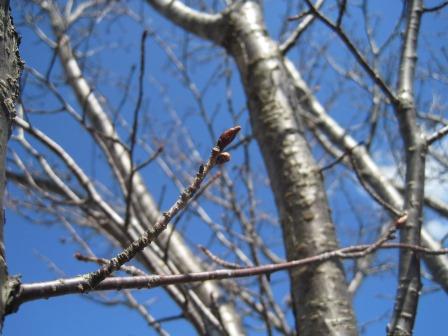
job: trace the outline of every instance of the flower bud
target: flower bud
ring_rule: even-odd
[[[219,138],[217,142],[217,147],[222,151],[226,146],[232,142],[239,131],[240,131],[241,127],[240,126],[236,126],[231,128],[230,128],[223,132]]]
[[[217,164],[223,164],[229,161],[230,161],[231,157],[230,153],[226,152],[222,152],[217,156],[216,161]]]

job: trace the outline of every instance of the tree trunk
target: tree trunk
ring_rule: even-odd
[[[14,103],[18,97],[19,89],[19,79],[22,67],[18,49],[19,38],[14,29],[12,19],[9,14],[9,1],[5,0],[0,0],[0,107],[1,111],[0,116],[0,292],[0,329],[3,325],[3,321],[5,313],[5,305],[12,287],[8,285],[8,274],[5,253],[3,234],[4,218],[5,220],[3,199],[6,182],[5,171],[5,159],[7,147],[7,142],[11,131],[12,119],[14,116]]]
[[[228,27],[224,45],[234,57],[238,65],[248,101],[253,132],[261,149],[269,176],[280,218],[288,260],[299,259],[337,248],[338,244],[328,205],[321,175],[311,153],[298,113],[300,97],[296,96],[293,84],[277,45],[267,34],[260,8],[257,3],[248,1],[228,16]],[[290,271],[291,291],[298,335],[357,335],[357,327],[346,285],[342,264],[338,261],[330,261]]]

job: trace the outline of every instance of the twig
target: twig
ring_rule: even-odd
[[[166,244],[164,248],[164,256],[163,258],[166,263],[168,261],[169,249],[172,240],[172,236],[176,229],[178,224],[183,216],[190,205],[191,204],[197,200],[205,191],[205,190],[209,188],[209,186],[216,182],[222,175],[221,172],[218,172],[207,181],[205,185],[201,187],[201,188],[191,199],[184,210],[175,220],[171,227],[168,238]]]
[[[203,282],[209,280],[219,280],[271,274],[275,272],[286,270],[306,265],[324,262],[333,259],[355,259],[364,257],[379,249],[398,249],[411,250],[417,253],[433,255],[437,255],[448,254],[448,248],[434,250],[420,246],[409,244],[384,242],[385,238],[384,236],[372,244],[365,244],[346,247],[297,260],[273,264],[268,264],[252,267],[237,269],[223,269],[211,271],[184,274],[164,275],[133,276],[131,277],[111,277],[104,280],[95,287],[96,291],[144,288],[152,288],[177,284],[182,284],[194,282]],[[45,282],[26,284],[17,284],[18,288],[15,296],[9,301],[7,308],[7,313],[11,313],[17,310],[22,303],[29,301],[58,296],[77,293],[84,293],[86,287],[90,285],[85,277],[80,276],[68,279],[61,279]]]
[[[341,26],[342,22],[342,20],[346,11],[347,1],[348,0],[340,0],[339,9],[338,17],[336,21],[336,26],[339,28]]]
[[[74,256],[77,260],[87,262],[91,262],[95,263],[99,265],[106,265],[109,261],[108,259],[95,257],[93,256],[87,256],[78,252],[74,254]],[[128,266],[122,265],[120,268],[121,271],[123,271],[132,276],[143,276],[148,274],[144,271],[134,266]]]
[[[398,101],[393,91],[392,90],[375,69],[371,67],[366,58],[353,43],[350,39],[341,28],[342,27],[336,25],[332,22],[325,16],[312,4],[310,0],[306,0],[311,12],[323,23],[334,32],[338,35],[341,40],[346,46],[361,66],[375,83],[379,86],[382,91],[392,104],[398,105]]]
[[[77,164],[73,158],[58,144],[44,133],[38,129],[33,127],[27,122],[19,117],[16,117],[14,121],[16,125],[18,125],[43,144],[51,151],[60,158],[73,174],[86,191],[90,199],[95,202],[108,218],[118,224],[122,224],[122,220],[116,212],[101,197],[94,187],[93,183],[81,168]]]
[[[213,254],[212,252],[205,247],[201,245],[198,246],[204,254],[214,262],[217,264],[230,269],[239,269],[243,268],[241,265],[229,262],[226,261]]]
[[[124,226],[124,230],[127,231],[130,221],[131,213],[130,215],[131,207],[131,203],[134,183],[133,182],[133,178],[135,174],[136,170],[134,170],[134,153],[136,142],[138,129],[139,113],[142,101],[143,95],[143,81],[145,70],[145,43],[148,33],[147,29],[142,33],[141,41],[140,64],[140,71],[138,85],[138,94],[137,103],[134,111],[130,145],[129,156],[131,171],[127,183],[126,206],[125,219]]]
[[[152,155],[151,155],[145,160],[139,164],[133,169],[134,173],[139,171],[141,170],[152,162],[163,152],[164,148],[163,144],[162,146],[161,144]]]
[[[393,205],[389,203],[374,190],[370,185],[371,184],[366,183],[362,175],[362,172],[359,171],[357,167],[356,160],[353,156],[348,153],[353,170],[359,181],[363,187],[373,199],[377,201],[380,205],[387,209],[392,213],[399,217],[403,215],[403,212],[398,209],[396,209]]]
[[[428,137],[426,141],[427,142],[427,146],[429,146],[435,142],[435,141],[439,140],[448,134],[448,125],[446,125]]]
[[[360,146],[364,146],[364,142],[360,142],[353,147],[348,150],[344,151],[341,155],[334,160],[328,164],[321,168],[320,167],[320,172],[333,168],[334,166],[343,161],[346,156],[351,156],[352,152],[356,147]]]
[[[424,7],[423,9],[423,13],[434,12],[438,11],[442,9],[448,5],[448,1],[444,1],[438,5],[431,7]]]
[[[169,336],[169,333],[163,329],[161,325],[159,320],[157,320],[151,315],[143,304],[140,304],[132,294],[130,290],[125,290],[127,291],[124,291],[123,295],[127,298],[128,302],[127,304],[132,308],[136,309],[143,317],[150,327],[153,327],[158,334],[162,336]]]
[[[311,25],[315,21],[316,17],[315,15],[312,15],[310,9],[296,16],[290,17],[289,16],[288,20],[302,20],[297,26],[287,39],[279,46],[279,49],[283,55],[284,55],[296,44],[300,37]],[[317,0],[315,6],[318,10],[323,4],[324,0]]]
[[[200,188],[202,182],[211,169],[217,164],[223,163],[230,160],[230,154],[223,152],[224,148],[233,140],[241,128],[237,126],[224,132],[217,141],[216,145],[212,150],[209,158],[205,165],[201,165],[192,183],[181,194],[178,200],[173,204],[169,210],[163,213],[153,226],[152,228],[146,230],[140,238],[136,240],[129,246],[115,257],[111,259],[108,263],[98,270],[90,273],[84,276],[87,282],[87,286],[80,285],[84,292],[95,288],[98,284],[117,270],[125,263],[131,260],[138,253],[158,237],[166,228],[169,222],[180,210],[184,209],[188,202]]]

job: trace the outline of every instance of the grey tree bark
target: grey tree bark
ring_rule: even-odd
[[[423,2],[419,0],[408,1],[406,19],[406,29],[403,42],[397,91],[398,101],[395,110],[406,152],[406,167],[404,208],[408,216],[407,224],[400,232],[400,241],[404,243],[420,245],[421,239],[422,216],[424,199],[425,171],[427,148],[427,140],[421,128],[417,123],[417,110],[415,105],[414,88],[417,53],[417,45],[423,9]],[[420,293],[422,287],[420,275],[420,258],[416,253],[407,251],[400,251],[399,266],[399,278],[394,311],[388,330],[388,335],[412,335]]]
[[[231,13],[227,20],[227,33],[224,45],[237,62],[247,97],[253,131],[262,152],[269,176],[281,222],[286,253],[290,261],[337,248],[338,244],[325,193],[322,177],[311,153],[299,113],[300,105],[291,79],[277,45],[267,34],[259,5],[255,2],[247,2]],[[307,268],[290,271],[291,291],[293,299],[297,333],[301,335],[357,335],[356,323],[347,289],[342,264],[338,261],[331,261]]]
[[[5,254],[5,250],[3,232],[5,221],[4,208],[3,201],[6,182],[5,171],[5,162],[7,143],[11,130],[14,114],[14,104],[18,97],[19,91],[19,79],[22,67],[22,63],[18,51],[19,37],[15,31],[11,17],[9,13],[9,0],[0,0],[0,107],[1,111],[0,116],[0,330],[2,328],[5,312],[5,300],[9,298],[9,292],[13,287],[6,285],[9,280]]]

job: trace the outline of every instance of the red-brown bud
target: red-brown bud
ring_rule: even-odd
[[[230,153],[226,152],[222,152],[217,156],[216,161],[217,164],[223,164],[229,161],[230,161],[231,157]]]
[[[217,142],[217,146],[221,151],[228,145],[232,142],[237,134],[241,129],[241,127],[240,126],[236,126],[231,128],[230,128],[223,132],[219,138]]]

